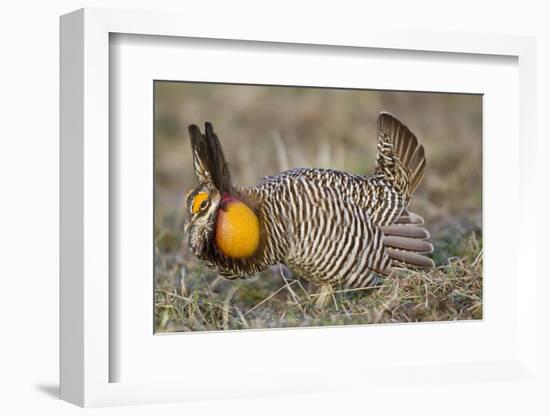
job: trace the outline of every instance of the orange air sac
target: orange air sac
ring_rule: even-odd
[[[257,251],[259,245],[260,235],[260,228],[258,218],[250,207],[238,199],[233,197],[228,197],[223,200],[221,207],[218,209],[215,233],[215,243],[219,250],[225,255],[232,258],[239,259],[250,257]]]

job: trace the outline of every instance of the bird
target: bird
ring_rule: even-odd
[[[208,268],[228,279],[250,278],[273,266],[284,265],[295,274],[318,285],[323,293],[332,293],[337,289],[371,288],[397,268],[429,270],[436,266],[429,256],[433,249],[423,218],[409,209],[409,204],[425,173],[426,159],[424,147],[408,127],[388,112],[380,112],[377,121],[377,144],[376,165],[372,175],[364,176],[331,169],[309,168],[294,168],[272,176],[266,176],[253,186],[235,186],[218,136],[210,122],[205,123],[204,134],[195,123],[188,128],[193,158],[193,163],[198,185],[186,194],[184,205],[184,228],[191,252]]]

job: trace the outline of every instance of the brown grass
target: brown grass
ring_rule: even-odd
[[[351,324],[461,320],[482,318],[482,243],[474,233],[463,239],[460,244],[461,256],[449,258],[447,263],[429,272],[397,270],[377,286],[367,289],[336,290],[331,300],[322,307],[317,306],[318,288],[304,280],[294,277],[285,268],[277,267],[252,279],[244,281],[227,281],[213,273],[200,268],[190,272],[183,263],[177,263],[157,272],[164,278],[155,293],[157,332],[251,329],[285,327],[300,327]]]

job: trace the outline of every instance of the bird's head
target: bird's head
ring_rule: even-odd
[[[231,176],[218,138],[211,124],[206,122],[204,135],[195,124],[189,127],[195,173],[199,183],[196,188],[187,193],[185,205],[185,231],[188,232],[189,245],[194,255],[201,258],[214,250],[232,259],[242,259],[250,257],[255,254],[259,246],[260,238],[260,226],[258,216],[245,198],[236,191],[231,182]]]

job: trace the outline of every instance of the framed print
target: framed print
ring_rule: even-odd
[[[181,15],[86,9],[61,17],[61,291],[61,396],[82,407],[277,394],[291,394],[384,388],[398,378],[402,389],[432,383],[535,382],[536,327],[534,322],[536,271],[526,243],[534,241],[534,217],[522,214],[531,208],[528,148],[534,137],[534,45],[529,37],[409,33],[378,29],[327,38],[323,31],[306,34],[251,28],[246,35],[233,33],[229,24],[181,26]],[[519,227],[503,227],[510,217],[518,218]]]
[[[482,287],[482,94],[439,93],[208,83],[157,80],[154,84],[155,128],[155,202],[155,333],[412,322],[482,319],[483,300]],[[411,141],[394,147],[388,158],[402,157],[407,185],[401,188],[392,166],[387,173],[382,153],[375,157],[376,137],[383,137],[385,130],[397,140]],[[224,157],[229,188],[221,191],[192,162],[209,164],[207,158]],[[213,137],[205,136],[198,127],[191,142],[180,125],[192,125],[191,119],[203,114],[209,117]],[[413,119],[419,108],[423,108],[421,118],[428,127],[416,126],[418,138],[395,114]],[[219,149],[216,155],[198,153],[210,138]],[[376,113],[380,107],[393,113]],[[371,235],[369,226],[378,221]],[[374,258],[380,243],[380,258]]]

